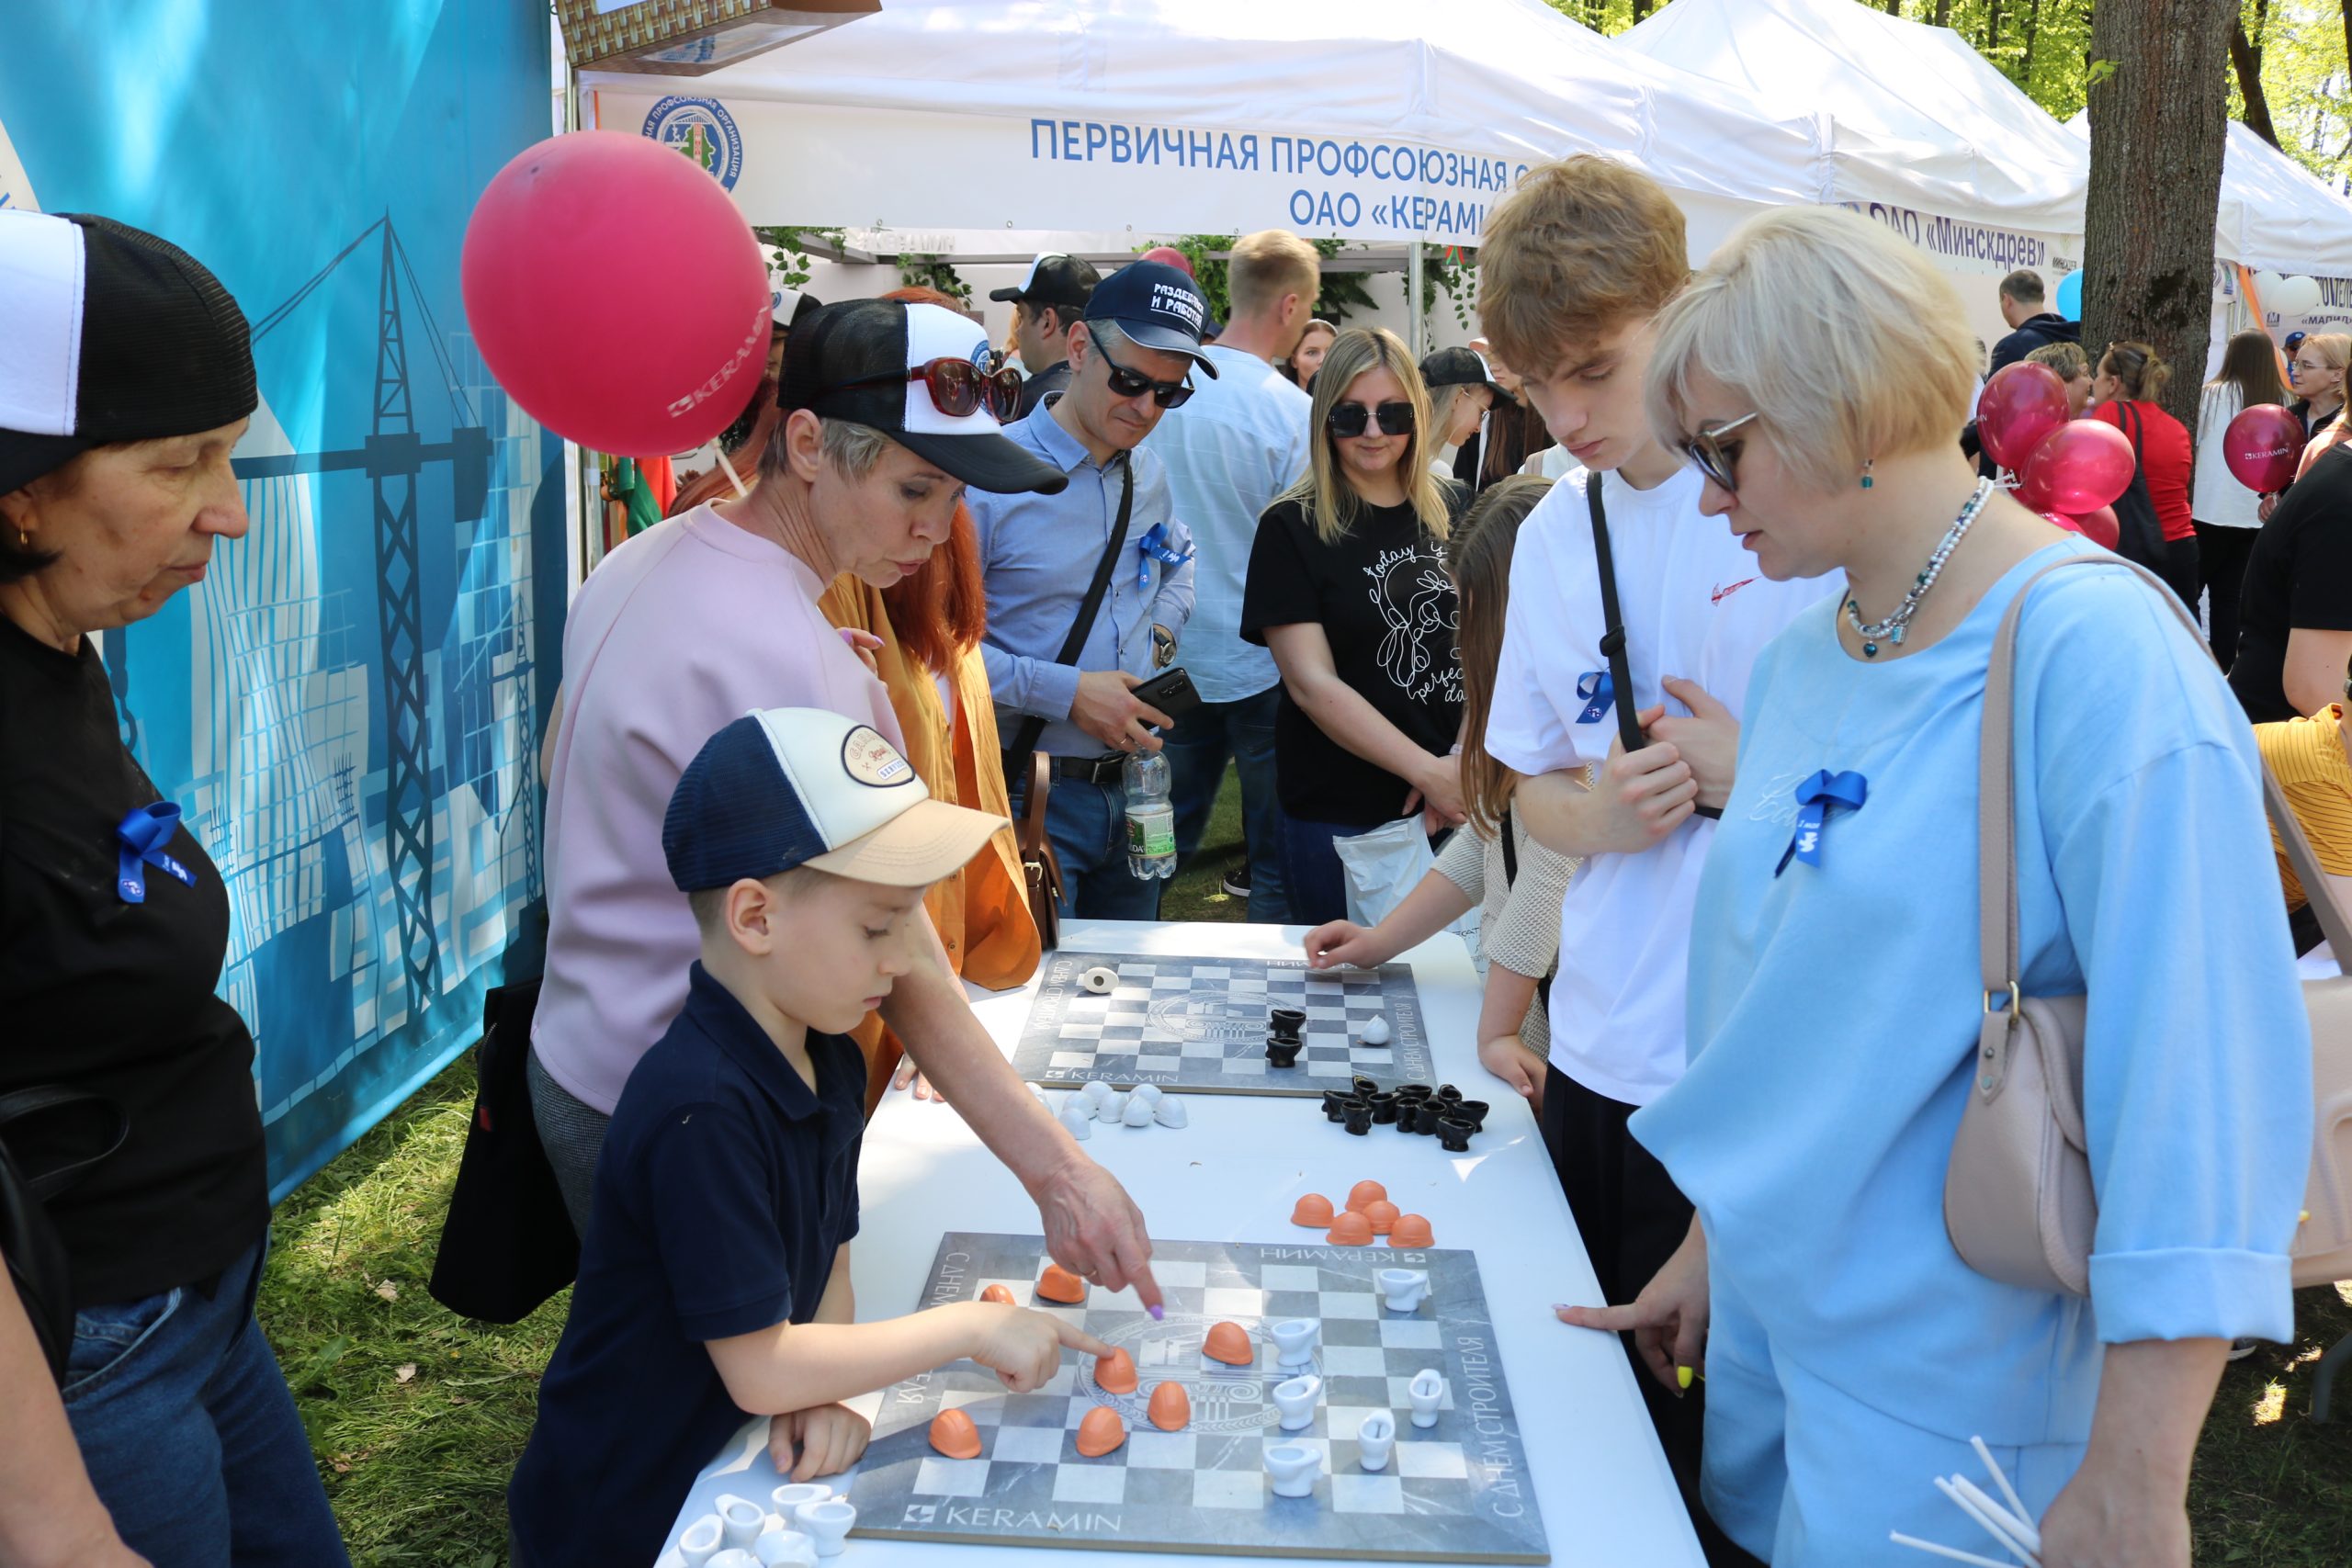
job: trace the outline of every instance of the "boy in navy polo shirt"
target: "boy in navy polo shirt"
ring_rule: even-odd
[[[748,715],[718,732],[684,772],[667,811],[662,841],[674,882],[690,895],[703,939],[684,1009],[628,1077],[603,1147],[570,1320],[540,1387],[539,1418],[509,1488],[513,1562],[520,1568],[651,1563],[696,1473],[749,1414],[772,1416],[771,1453],[797,1482],[841,1472],[863,1454],[870,1427],[840,1402],[963,1357],[989,1367],[1014,1392],[1027,1392],[1056,1374],[1063,1345],[1102,1355],[1110,1348],[1049,1315],[1005,1304],[964,1302],[870,1325],[854,1324],[847,1244],[857,1228],[856,1161],[863,1123],[864,1061],[847,1034],[910,966],[910,939],[926,886],[967,863],[1005,819],[933,801],[907,761],[874,728],[820,709],[779,709]]]

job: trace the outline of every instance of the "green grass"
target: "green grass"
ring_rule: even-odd
[[[258,1313],[295,1392],[333,1505],[358,1568],[387,1564],[494,1568],[505,1561],[503,1489],[534,1418],[536,1382],[560,1333],[568,1292],[510,1329],[452,1317],[424,1290],[474,1095],[470,1057],[455,1064],[280,1205]],[[2341,1568],[2352,1560],[2352,1376],[2338,1389],[2338,1426],[2314,1427],[2308,1418],[2311,1380],[2321,1351],[2352,1332],[2352,1309],[2341,1291],[2306,1291],[2298,1298],[2298,1344],[2263,1349],[2227,1371],[2203,1435],[2189,1501],[2199,1563],[2271,1568]],[[1168,919],[1239,920],[1242,902],[1221,892],[1217,877],[1241,846],[1238,792],[1229,773],[1198,857],[1169,885],[1162,910]]]

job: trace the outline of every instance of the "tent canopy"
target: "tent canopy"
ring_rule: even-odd
[[[2268,143],[2242,122],[2229,121],[2217,220],[2216,255],[2253,268],[2337,278],[2352,278],[2352,205],[2293,158]],[[2086,114],[2076,114],[2065,127],[2086,146],[2089,133]]]
[[[594,124],[680,141],[700,124],[719,173],[753,221],[862,225],[902,231],[1035,229],[1242,231],[1271,226],[1350,240],[1475,243],[1487,212],[1527,164],[1579,152],[1607,152],[1639,162],[1679,194],[1740,204],[1827,200],[1813,119],[1766,113],[1747,98],[1625,53],[1535,0],[1457,0],[1438,21],[1421,0],[909,0],[880,14],[686,82],[584,73]]]

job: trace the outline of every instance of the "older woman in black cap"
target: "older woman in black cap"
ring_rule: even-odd
[[[214,864],[119,739],[107,676],[93,637],[144,618],[204,576],[216,539],[241,537],[248,525],[229,455],[258,401],[247,321],[207,269],[169,243],[102,218],[0,212],[0,1136],[17,1171],[46,1201],[0,1219],[13,1277],[0,1305],[0,1562],[50,1564],[341,1564],[347,1561],[285,1381],[252,1315],[270,1212],[247,1026],[215,993],[227,946],[230,905]]]

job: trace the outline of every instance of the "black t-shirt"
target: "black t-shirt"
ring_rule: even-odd
[[[2242,592],[2240,641],[2229,676],[2231,685],[2253,723],[2269,723],[2299,716],[2283,690],[2283,671],[2291,629],[2352,631],[2352,446],[2327,451],[2280,500],[2269,522],[2259,530],[2249,558]]]
[[[47,1206],[69,1252],[76,1306],[133,1300],[214,1276],[258,1239],[268,1219],[266,1156],[252,1071],[254,1043],[237,1012],[214,994],[228,945],[229,903],[219,872],[184,825],[164,850],[195,878],[193,887],[153,864],[144,868],[144,902],[128,903],[118,885],[118,829],[129,812],[158,803],[162,795],[121,743],[105,667],[86,637],[78,655],[61,654],[0,617],[0,1094],[45,1084],[85,1089],[117,1100],[130,1122],[126,1144]],[[19,1120],[4,1135],[21,1169],[35,1174],[89,1154],[100,1130],[78,1109]]]
[[[1339,677],[1413,741],[1435,755],[1445,755],[1456,741],[1463,706],[1456,638],[1456,597],[1440,547],[1408,504],[1385,509],[1361,505],[1346,535],[1335,546],[1320,543],[1303,503],[1285,498],[1265,510],[1255,536],[1244,597],[1240,635],[1262,647],[1268,627],[1312,622],[1322,626]],[[1327,738],[1283,687],[1275,725],[1278,792],[1283,810],[1303,820],[1371,828],[1399,817],[1413,785]]]
[[[1025,419],[1049,396],[1066,390],[1069,383],[1070,370],[1068,361],[1063,359],[1026,378],[1021,386],[1016,418]]]

